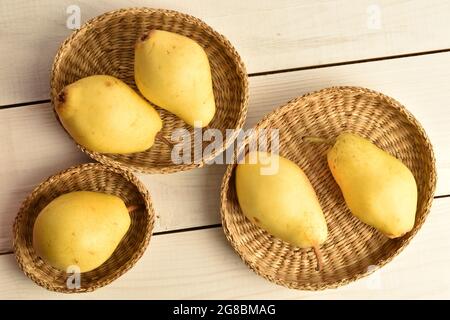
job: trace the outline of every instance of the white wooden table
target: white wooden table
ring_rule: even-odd
[[[327,1],[287,0],[230,0],[224,1],[184,0],[52,1],[1,0],[0,8],[0,298],[52,299],[141,298],[177,299],[188,298],[285,298],[289,299],[346,298],[450,298],[450,24],[450,1],[400,1],[366,0]],[[154,235],[147,251],[135,267],[112,284],[88,294],[66,295],[49,292],[39,287],[21,273],[12,255],[11,236],[12,222],[22,200],[44,178],[72,165],[91,161],[79,151],[55,121],[49,101],[49,77],[50,67],[58,46],[72,31],[66,27],[67,7],[76,3],[80,8],[82,22],[103,12],[122,7],[143,6],[173,9],[197,16],[227,37],[241,54],[250,75],[250,104],[246,127],[252,126],[268,112],[291,99],[309,91],[335,85],[357,85],[380,91],[395,98],[405,105],[423,124],[434,146],[437,160],[438,185],[431,213],[424,226],[406,249],[388,265],[368,277],[338,289],[316,292],[290,290],[271,283],[257,276],[243,264],[226,241],[219,223],[219,186],[225,167],[216,165],[192,171],[167,175],[139,175],[151,193],[159,217]]]

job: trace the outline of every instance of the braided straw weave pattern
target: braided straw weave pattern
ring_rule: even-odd
[[[216,106],[216,115],[207,128],[215,128],[221,130],[225,138],[225,129],[236,129],[242,127],[246,117],[248,101],[248,81],[245,67],[239,55],[227,39],[197,18],[174,11],[160,9],[140,8],[131,8],[108,12],[89,21],[79,30],[71,35],[61,46],[55,58],[52,69],[51,88],[51,98],[53,106],[58,94],[65,86],[87,76],[97,74],[106,74],[114,76],[124,81],[139,93],[134,81],[134,51],[136,40],[151,28],[174,32],[191,38],[196,41],[205,49],[210,62]],[[136,171],[148,173],[170,173],[199,167],[219,154],[236,139],[236,134],[224,141],[224,147],[202,158],[202,148],[196,151],[192,148],[191,159],[202,159],[196,163],[182,164],[174,164],[171,160],[171,148],[159,140],[148,151],[125,155],[115,154],[103,154],[78,147],[99,162],[117,167],[128,168]],[[193,128],[174,115],[157,107],[164,124],[162,131],[163,136],[170,139],[171,133],[178,128],[184,128],[191,132],[191,145],[194,143]]]
[[[13,230],[14,254],[20,267],[26,275],[39,285],[49,290],[67,293],[85,292],[92,291],[108,284],[119,277],[132,267],[143,254],[149,243],[153,228],[155,216],[150,197],[146,189],[132,173],[116,168],[110,168],[100,164],[91,163],[72,167],[49,178],[34,190],[23,203],[15,220]],[[42,209],[55,198],[61,195],[73,191],[96,191],[115,195],[121,198],[127,206],[134,205],[140,207],[131,213],[131,224],[128,231],[110,258],[98,268],[81,274],[81,287],[77,289],[68,289],[66,283],[68,274],[52,267],[36,255],[32,245],[32,238],[34,222]]]
[[[359,87],[333,87],[302,96],[277,109],[257,124],[256,129],[275,128],[280,129],[280,155],[293,161],[302,168],[310,180],[317,194],[325,215],[329,231],[328,240],[320,247],[324,260],[324,268],[319,272],[315,270],[316,258],[312,249],[300,249],[270,235],[246,219],[239,206],[235,189],[234,170],[236,165],[229,165],[222,181],[221,200],[221,211],[223,227],[227,238],[245,263],[258,274],[271,281],[290,288],[306,290],[319,290],[338,287],[367,275],[390,261],[406,246],[423,224],[431,206],[436,182],[435,162],[432,147],[422,127],[410,113],[398,102],[380,93]],[[326,155],[329,146],[322,144],[314,144],[302,141],[302,136],[315,136],[332,139],[345,131],[356,133],[371,140],[378,146],[398,158],[412,170],[418,185],[418,206],[415,225],[412,231],[399,239],[391,240],[384,236],[375,229],[363,223],[351,214],[345,203],[342,195],[327,166]]]

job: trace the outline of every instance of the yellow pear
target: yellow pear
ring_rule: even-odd
[[[78,266],[81,272],[86,272],[95,269],[105,262],[112,254],[129,228],[131,222],[128,210],[123,201],[116,196],[97,192],[78,191],[61,195],[49,203],[39,214],[35,222],[33,232],[33,246],[38,255],[45,261],[56,268],[66,272],[69,266]]]
[[[202,127],[207,126],[213,118],[215,113],[215,104],[209,60],[203,48],[195,41],[187,37],[175,33],[159,30],[151,30],[137,41],[135,49],[135,81],[142,95],[150,101],[176,115],[190,125],[198,124]]]
[[[326,241],[328,232],[325,218],[315,192],[305,173],[293,162],[280,156],[263,152],[252,152],[246,155],[244,163],[237,165],[235,182],[238,200],[243,213],[247,218],[271,234],[295,246],[302,248],[313,247],[318,256],[319,268],[321,263],[318,247]]]
[[[390,238],[400,237],[412,229],[414,225],[417,202],[417,189],[416,182],[412,173],[402,162],[378,147],[368,140],[352,133],[344,133],[338,136],[333,146],[327,154],[328,164],[334,178],[342,191],[346,204],[354,215],[364,222],[374,227]]]
[[[157,112],[151,105],[124,82],[114,77],[105,75],[94,75],[79,80],[65,87],[59,95],[56,102],[55,108],[61,122],[64,127],[76,142],[90,150],[105,153],[119,153],[124,154],[144,151],[150,148],[154,143],[155,137],[162,127],[162,122]]]

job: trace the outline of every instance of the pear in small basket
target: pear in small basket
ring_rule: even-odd
[[[417,187],[415,179],[412,173],[402,162],[376,146],[370,141],[352,133],[344,133],[338,136],[333,146],[327,154],[328,164],[334,178],[342,191],[345,201],[351,212],[362,221],[376,228],[390,238],[400,237],[412,229],[414,225],[417,205]]]
[[[203,48],[195,41],[187,37],[175,33],[159,30],[151,30],[137,41],[135,49],[135,82],[143,96],[156,105],[176,115],[190,125],[198,124],[201,128],[207,126],[213,118],[215,113],[215,102],[209,60]]]
[[[79,80],[65,87],[57,97],[55,103],[55,109],[63,126],[76,142],[90,150],[105,153],[115,153],[126,154],[144,151],[150,148],[154,143],[156,134],[162,129],[162,122],[157,112],[151,105],[124,82],[114,77],[105,75],[94,75]]]
[[[328,232],[325,218],[315,192],[305,173],[293,162],[280,156],[263,152],[251,152],[246,155],[244,163],[237,165],[235,182],[238,200],[243,213],[248,219],[271,234],[295,246],[302,248],[314,247],[318,260],[318,270],[321,266],[321,259],[318,247],[326,241]]]
[[[116,196],[97,192],[83,191],[77,191],[64,194],[51,201],[39,214],[35,222],[33,232],[33,246],[39,256],[45,261],[54,267],[66,272],[68,267],[77,266],[82,273],[95,269],[105,262],[112,254],[128,230],[131,222],[129,212],[122,199]]]

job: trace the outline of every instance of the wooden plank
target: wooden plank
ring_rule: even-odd
[[[338,289],[315,292],[290,290],[273,284],[255,274],[244,265],[227,242],[220,228],[165,235],[154,236],[147,251],[135,267],[119,279],[108,286],[88,294],[69,295],[50,292],[37,286],[20,271],[11,254],[0,256],[0,299],[7,299],[234,299],[364,299],[435,298],[446,299],[450,298],[450,275],[447,270],[450,260],[450,241],[448,235],[450,220],[448,213],[450,209],[450,197],[435,200],[431,213],[423,227],[407,248],[390,263],[368,277]]]
[[[450,100],[450,93],[447,86],[450,73],[450,53],[446,53],[392,60],[270,75],[251,78],[251,97],[247,127],[253,126],[261,117],[275,108],[298,95],[332,85],[360,85],[381,91],[396,98],[407,106],[412,113],[421,121],[427,131],[434,146],[437,160],[438,176],[437,195],[450,194],[450,132],[447,127],[450,122],[450,111],[442,105]],[[56,122],[49,104],[0,110],[0,136],[2,140],[0,147],[0,179],[4,187],[0,189],[0,252],[11,251],[11,227],[13,219],[23,199],[44,178],[73,164],[89,161],[73,144]],[[224,166],[210,166],[200,169],[168,175],[139,175],[149,189],[159,217],[155,231],[171,230],[219,223],[219,195],[220,183],[224,170]]]
[[[47,177],[68,167],[80,163],[92,161],[80,151],[57,123],[49,103],[34,106],[6,109],[0,111],[0,135],[2,139],[0,146],[0,179],[4,187],[0,189],[0,252],[11,251],[12,223],[21,203],[34,187]],[[219,219],[219,204],[220,180],[225,170],[225,166],[209,166],[201,169],[167,175],[140,175],[141,179],[150,191],[158,217],[156,221],[155,232],[218,223]]]
[[[383,0],[379,1],[365,0],[314,1],[292,0],[269,1],[253,0],[244,1],[238,0],[218,1],[213,4],[207,0],[180,1],[176,0],[128,0],[108,1],[66,0],[55,2],[50,0],[34,1],[2,0],[0,4],[0,25],[2,45],[0,49],[0,105],[48,99],[50,67],[59,44],[72,32],[65,26],[68,16],[66,8],[75,3],[80,7],[82,22],[104,12],[123,7],[147,6],[174,9],[197,16],[228,37],[240,53],[250,73],[284,69],[371,58],[450,48],[448,33],[450,26],[450,2],[442,0],[423,1],[419,0],[407,1]]]

